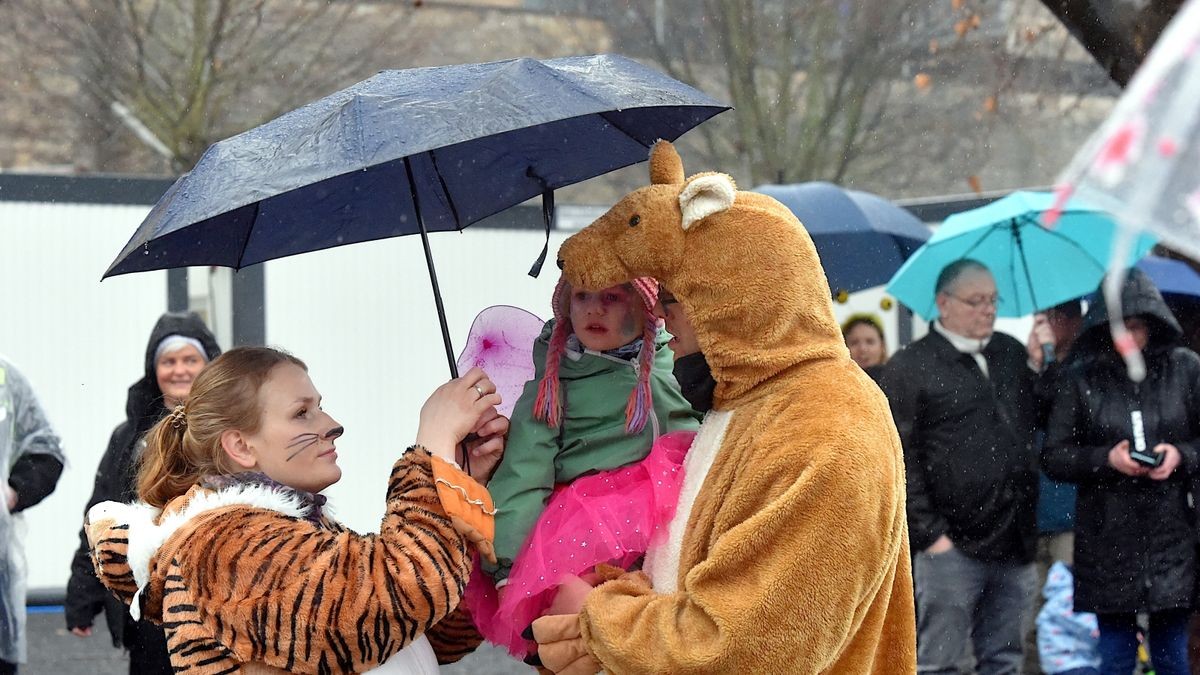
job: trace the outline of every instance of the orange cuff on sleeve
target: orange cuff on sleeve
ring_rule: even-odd
[[[437,493],[445,512],[458,532],[467,538],[489,562],[495,563],[494,545],[494,523],[495,507],[491,496],[487,489],[454,465],[433,455],[431,463]]]

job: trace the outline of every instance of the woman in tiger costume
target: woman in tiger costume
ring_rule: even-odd
[[[139,504],[100,503],[89,512],[87,527],[98,577],[128,605],[135,619],[142,614],[165,628],[171,660],[177,673],[212,675],[231,673],[435,673],[439,662],[453,662],[473,649],[480,639],[459,604],[475,548],[490,558],[493,509],[487,491],[454,464],[456,448],[471,431],[481,438],[471,455],[484,473],[498,460],[508,423],[493,407],[500,402],[493,383],[477,368],[437,389],[422,407],[416,441],[393,466],[386,493],[386,511],[379,534],[357,535],[322,513],[323,490],[340,478],[335,442],[344,429],[326,412],[301,360],[274,349],[253,347],[233,349],[212,362],[195,380],[189,400],[151,429],[139,472]]]

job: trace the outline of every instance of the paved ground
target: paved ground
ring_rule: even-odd
[[[32,608],[28,618],[29,663],[20,668],[21,675],[127,675],[128,663],[122,651],[112,648],[109,635],[101,616],[93,636],[85,639],[75,637],[65,630],[63,616],[60,608]],[[443,673],[458,675],[476,674],[485,675],[525,675],[534,671],[530,668],[510,658],[502,650],[486,647],[453,666],[442,668]]]

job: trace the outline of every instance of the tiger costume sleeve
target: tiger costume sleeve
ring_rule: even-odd
[[[238,664],[259,663],[297,673],[357,673],[377,666],[452,613],[458,605],[471,568],[468,540],[456,530],[445,512],[435,486],[430,454],[412,449],[395,464],[387,488],[387,511],[379,534],[359,535],[347,530],[329,531],[304,520],[266,509],[239,505],[206,512],[173,534],[156,556],[163,584],[151,584],[146,604],[149,616],[161,615],[176,672],[204,675],[237,672]]]
[[[476,628],[470,614],[463,604],[444,619],[428,630],[426,634],[440,665],[444,665],[457,662],[475,650],[483,641],[483,637]]]

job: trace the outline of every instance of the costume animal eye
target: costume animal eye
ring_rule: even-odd
[[[640,222],[640,215],[633,215],[629,221],[629,226],[634,227],[638,226]]]

